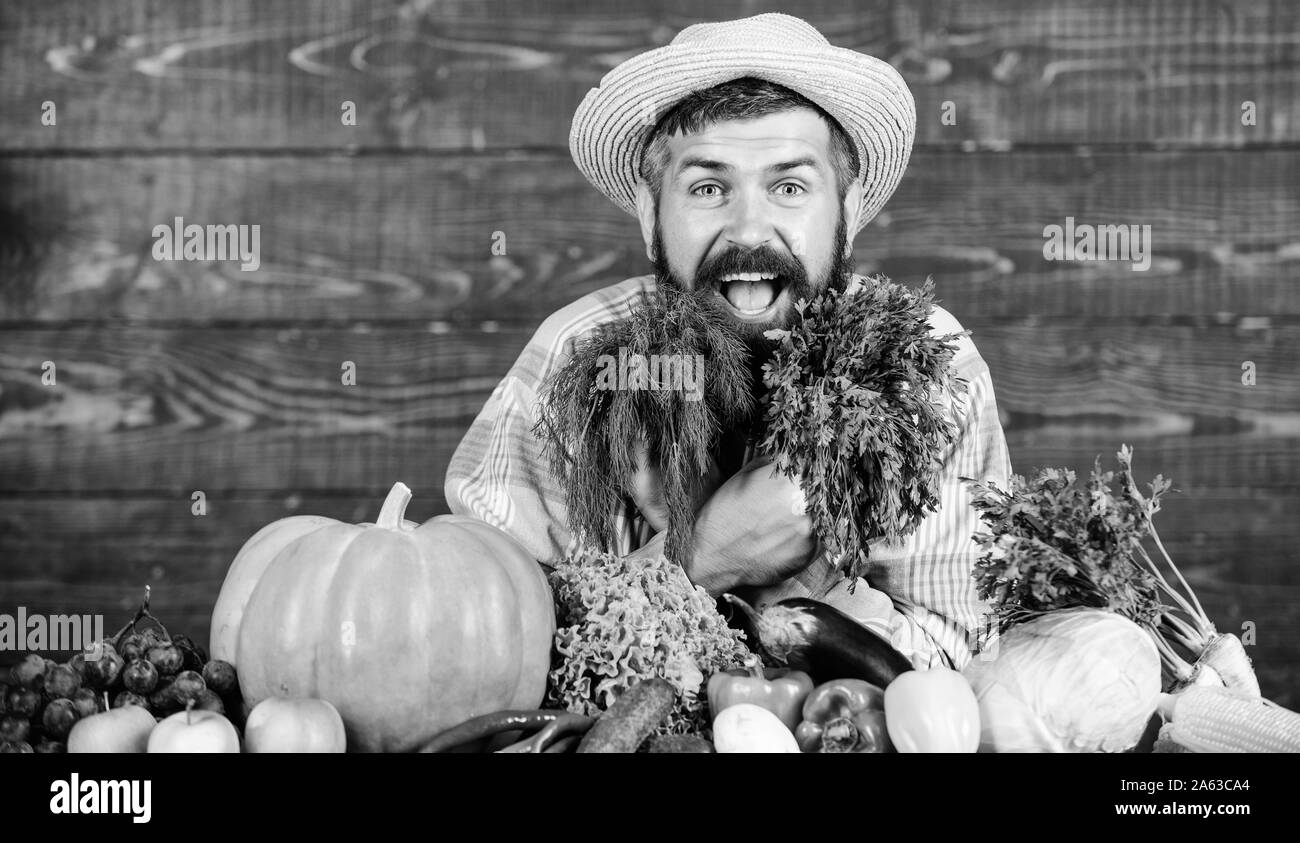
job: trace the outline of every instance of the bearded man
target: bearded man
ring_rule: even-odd
[[[571,355],[576,342],[603,323],[626,318],[660,285],[672,285],[721,311],[749,346],[755,372],[772,351],[764,332],[790,327],[796,302],[829,287],[854,292],[864,280],[853,273],[853,237],[879,212],[902,178],[915,136],[915,105],[905,82],[887,62],[832,45],[812,26],[786,14],[763,14],[740,20],[689,26],[668,45],[631,58],[608,73],[577,108],[570,137],[572,158],[590,182],[619,207],[637,217],[653,272],[590,293],[547,318],[489,399],[454,453],[444,484],[451,512],[476,516],[511,534],[544,563],[573,550],[563,496],[534,433],[539,388]],[[996,629],[970,578],[979,549],[970,536],[981,527],[962,476],[1009,487],[1011,468],[988,368],[968,336],[962,336],[952,361],[953,373],[968,382],[967,400],[951,409],[958,436],[942,453],[937,489],[940,505],[902,542],[873,541],[867,578],[854,589],[820,549],[797,481],[784,476],[742,436],[724,437],[697,508],[688,578],[715,596],[731,591],[755,605],[791,596],[809,596],[839,607],[887,639],[920,669],[941,665],[960,669],[992,640]],[[614,519],[615,553],[637,557],[662,554],[668,519],[658,467],[648,460]],[[935,335],[962,331],[953,315],[936,305],[929,319]]]

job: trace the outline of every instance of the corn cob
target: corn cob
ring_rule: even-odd
[[[1202,686],[1194,686],[1174,695],[1168,695],[1161,705],[1162,713],[1172,712],[1171,720],[1161,731],[1156,751],[1178,751],[1164,745],[1169,742],[1192,752],[1235,752],[1240,753],[1277,752],[1300,753],[1300,715],[1266,700],[1253,697],[1239,691]]]

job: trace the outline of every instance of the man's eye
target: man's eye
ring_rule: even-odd
[[[797,192],[787,193],[784,195],[789,196],[795,196],[806,191],[803,186],[792,182],[787,182],[778,186],[778,190],[789,187],[791,188],[795,188]]]
[[[705,189],[712,189],[721,190],[720,186],[715,184],[705,184],[694,188],[691,192],[695,195],[700,195],[698,192]],[[714,194],[706,198],[718,195],[719,194]]]

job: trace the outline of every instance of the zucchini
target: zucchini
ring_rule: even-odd
[[[694,754],[715,753],[715,747],[699,735],[662,735],[650,739],[648,749],[650,753]]]
[[[845,613],[825,603],[807,598],[788,598],[767,606],[759,613],[743,600],[731,594],[724,594],[724,598],[744,614],[747,627],[765,654],[776,663],[807,672],[817,684],[836,679],[852,678],[865,680],[883,689],[900,674],[913,668],[911,662],[884,639]]]
[[[662,678],[656,677],[638,682],[625,691],[608,711],[601,716],[586,734],[577,749],[577,753],[634,753],[651,733],[667,718],[676,700],[676,695],[672,685]]]

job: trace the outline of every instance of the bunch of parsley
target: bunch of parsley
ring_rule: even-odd
[[[983,551],[972,574],[980,597],[992,602],[1001,630],[1055,610],[1087,606],[1116,612],[1143,627],[1151,636],[1161,657],[1167,688],[1179,688],[1195,681],[1202,668],[1211,667],[1228,687],[1259,697],[1258,683],[1239,639],[1229,633],[1219,633],[1164,546],[1153,520],[1173,482],[1158,474],[1148,485],[1149,495],[1140,494],[1132,470],[1132,449],[1125,444],[1116,454],[1120,466],[1118,495],[1110,487],[1117,474],[1103,471],[1098,457],[1086,485],[1078,485],[1074,472],[1057,468],[1042,469],[1030,480],[1014,474],[1008,491],[963,478],[973,492],[974,505],[991,531],[973,535]],[[1148,540],[1157,549],[1154,556],[1144,546]]]
[[[811,300],[798,302],[791,329],[767,333],[780,344],[763,368],[767,396],[760,446],[785,475],[799,480],[819,540],[853,580],[865,572],[869,541],[883,537],[892,543],[914,531],[927,512],[938,508],[936,482],[944,453],[959,432],[944,410],[944,394],[955,400],[968,384],[950,370],[956,340],[970,332],[935,335],[927,319],[933,307],[933,281],[928,278],[919,292],[876,275],[852,295],[827,288]]]
[[[983,550],[974,571],[979,596],[995,604],[1002,629],[1052,610],[1077,607],[1106,608],[1145,626],[1157,626],[1164,609],[1158,580],[1140,558],[1142,541],[1151,533],[1146,502],[1110,487],[1116,473],[1102,470],[1098,456],[1087,484],[1079,484],[1074,471],[1057,468],[1042,469],[1031,480],[1014,474],[1009,491],[971,481],[975,507],[990,530],[973,536]],[[1157,503],[1171,483],[1158,476],[1152,486],[1151,500]]]

